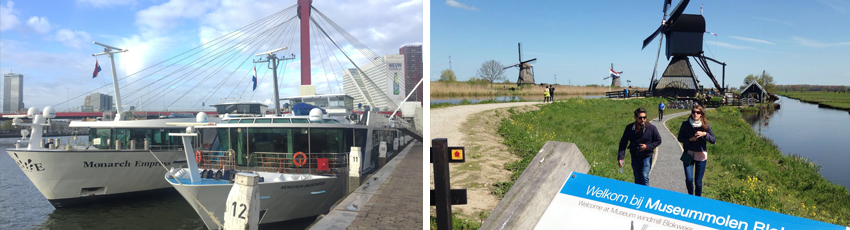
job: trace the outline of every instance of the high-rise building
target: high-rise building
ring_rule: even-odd
[[[404,67],[404,55],[387,55],[360,67],[362,73],[355,69],[348,69],[343,72],[344,93],[355,98],[353,103],[358,104],[368,105],[383,111],[388,111],[395,110],[406,95],[405,84],[405,80],[403,75]]]
[[[113,111],[113,97],[109,95],[97,93],[92,93],[91,95],[87,95],[85,99],[84,105],[81,110],[84,112],[96,112]]]
[[[9,73],[4,75],[3,108],[3,112],[5,113],[26,112],[24,107],[23,100],[23,75],[13,73]]]
[[[399,53],[404,56],[404,71],[406,92],[411,92],[416,85],[423,77],[423,68],[422,45],[407,45],[399,48]],[[422,102],[424,100],[423,95],[423,87],[421,84],[416,90],[409,100],[410,101],[418,101]]]

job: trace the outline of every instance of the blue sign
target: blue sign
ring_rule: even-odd
[[[537,229],[561,229],[565,226],[606,229],[613,228],[626,229],[630,226],[634,230],[636,225],[643,225],[642,229],[702,229],[706,228],[719,229],[768,230],[826,229],[843,230],[850,230],[846,227],[720,201],[601,177],[573,172],[557,194],[536,226]]]

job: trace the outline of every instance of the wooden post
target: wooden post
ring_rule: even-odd
[[[434,176],[435,188],[437,222],[437,229],[442,230],[448,230],[452,229],[451,202],[449,168],[449,156],[447,142],[447,138],[438,138],[432,140],[431,155],[433,158]]]
[[[352,193],[355,190],[360,186],[360,169],[361,159],[360,157],[361,151],[360,147],[352,146],[351,151],[349,157],[349,169],[348,193]]]
[[[259,192],[259,175],[251,173],[238,173],[235,177],[235,182],[230,191],[225,204],[224,223],[224,229],[236,229],[257,230],[259,222],[259,211],[260,207]]]

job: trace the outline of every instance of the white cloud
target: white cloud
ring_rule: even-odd
[[[734,45],[728,43],[722,42],[709,41],[705,41],[705,43],[706,43],[722,47],[736,49],[754,49],[754,48],[746,46],[742,46]]]
[[[793,24],[786,22],[772,19],[759,17],[752,17],[752,18],[764,21],[777,23],[784,24],[790,26],[794,26]]]
[[[17,13],[13,8],[15,3],[11,1],[7,1],[5,7],[0,3],[0,31],[4,31],[13,28],[19,24],[20,22],[16,15]]]
[[[794,36],[793,35],[792,39],[797,42],[801,45],[810,47],[821,48],[825,48],[835,46],[841,46],[850,45],[850,42],[827,43],[810,39]]]
[[[167,34],[173,29],[180,24],[180,20],[185,19],[192,19],[197,18],[207,13],[212,8],[218,4],[212,1],[207,1],[195,2],[187,0],[171,0],[169,2],[159,5],[149,7],[136,13],[136,25],[140,28],[142,35],[146,37]]]
[[[27,22],[27,26],[28,25],[35,31],[39,33],[46,33],[50,31],[51,27],[49,21],[46,17],[43,17],[31,16]]]
[[[735,36],[728,36],[731,38],[744,41],[759,43],[773,45],[775,43],[764,40],[752,38],[743,37]]]
[[[446,5],[447,5],[458,8],[475,11],[480,11],[479,9],[475,7],[471,7],[459,2],[452,0],[446,0]]]
[[[137,0],[77,0],[77,3],[79,3],[91,5],[95,7],[96,8],[105,8],[115,6],[129,5],[133,5],[137,4]]]
[[[91,36],[89,33],[82,31],[74,31],[66,29],[61,29],[56,32],[55,39],[60,42],[65,46],[77,49],[82,49],[84,45],[89,44],[92,40]]]

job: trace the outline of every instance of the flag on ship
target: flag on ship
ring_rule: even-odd
[[[98,61],[96,61],[96,65],[93,73],[93,77],[91,78],[95,78],[99,73],[102,69],[101,68],[99,65]]]

